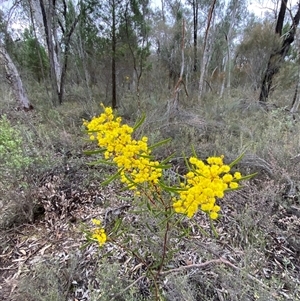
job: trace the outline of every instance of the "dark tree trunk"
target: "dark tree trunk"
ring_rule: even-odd
[[[263,79],[259,101],[265,103],[267,100],[271,89],[273,77],[279,72],[281,66],[284,59],[288,53],[290,46],[293,42],[295,37],[297,27],[299,23],[300,17],[300,4],[299,2],[297,12],[294,18],[293,17],[293,22],[289,30],[285,35],[280,48],[275,52],[271,54],[265,74]],[[276,34],[281,35],[284,17],[286,9],[286,4],[287,0],[282,0],[281,7],[278,18],[276,26]]]
[[[112,72],[112,108],[115,109],[117,108],[116,86],[116,5],[115,0],[113,0],[112,3],[112,66],[111,64]]]
[[[197,56],[197,50],[198,46],[197,44],[198,22],[198,13],[199,9],[198,0],[193,0],[192,7],[193,5],[193,34],[194,52],[194,62],[193,71],[196,72],[197,70],[198,61]]]
[[[75,19],[71,25],[68,29],[66,24],[66,26],[65,30],[62,25],[62,31],[64,35],[65,47],[65,49],[63,57],[63,63],[62,68],[60,85],[59,94],[59,103],[62,104],[63,100],[64,93],[66,74],[68,64],[68,60],[70,52],[70,47],[71,37],[75,29],[80,17],[80,13]],[[67,24],[67,17],[68,19],[67,12],[67,6],[64,0],[64,12],[63,14]],[[65,31],[69,30],[68,31],[68,32]]]
[[[280,9],[279,13],[275,30],[276,34],[278,34],[280,37],[282,33],[282,31],[284,20],[285,15],[286,11],[287,5],[288,0],[282,0]]]
[[[59,90],[56,72],[55,66],[54,55],[54,46],[52,40],[52,34],[51,29],[52,25],[53,9],[51,2],[49,2],[48,16],[43,0],[40,0],[40,6],[42,14],[45,33],[48,51],[50,64],[50,76],[52,91],[52,101],[55,106],[59,103]]]

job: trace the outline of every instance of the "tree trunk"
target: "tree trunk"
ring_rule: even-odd
[[[117,108],[116,86],[116,5],[115,0],[113,0],[112,3],[112,61],[111,65],[112,71],[111,69],[112,75],[112,108],[115,109]]]
[[[41,0],[28,0],[35,20],[37,24],[41,35],[46,43],[47,47],[50,64],[50,77],[52,89],[52,100],[54,104],[61,104],[63,100],[65,80],[70,49],[71,37],[79,20],[81,11],[77,16],[73,15],[73,21],[70,20],[70,10],[72,11],[65,0],[62,1],[63,6],[63,10],[59,11],[56,7],[56,1],[54,0],[49,1]],[[61,46],[62,42],[64,46],[64,51],[62,51]],[[57,12],[61,14],[61,19],[57,14]],[[64,20],[66,24],[62,24]],[[61,32],[57,30],[60,28]]]
[[[163,0],[161,0],[161,9],[163,22],[164,24],[166,20],[165,13],[165,1]]]
[[[298,77],[297,84],[296,86],[294,95],[292,105],[290,111],[293,114],[297,112],[299,107],[300,101],[299,88],[300,90],[300,67],[298,67]]]
[[[45,70],[45,66],[43,62],[41,52],[41,48],[37,46],[39,46],[37,32],[38,29],[40,34],[39,26],[36,26],[35,22],[33,21],[35,20],[34,16],[35,12],[34,13],[33,8],[30,2],[30,20],[32,24],[32,28],[36,42],[36,46],[38,50],[38,54],[40,67],[41,69],[42,77],[45,81],[46,77]],[[46,84],[47,93],[49,92]],[[39,81],[40,83],[40,78]]]
[[[213,0],[208,16],[207,25],[205,33],[203,49],[203,54],[200,73],[201,71],[199,82],[199,88],[198,101],[200,101],[202,97],[204,90],[204,82],[208,61],[208,59],[210,55],[209,51],[210,49],[209,45],[210,33],[210,29],[212,17],[213,17],[216,0]]]
[[[35,6],[34,8],[36,20],[40,24],[40,15],[42,15],[43,25],[45,35],[43,35],[46,41],[48,52],[49,59],[50,63],[50,77],[52,89],[52,101],[55,106],[59,103],[60,85],[60,78],[58,78],[60,72],[57,70],[58,66],[58,59],[54,56],[56,56],[54,48],[52,26],[52,20],[54,12],[54,8],[50,0],[49,2],[49,6],[46,10],[43,0],[39,0],[39,5],[36,1],[32,0]]]
[[[290,48],[290,46],[293,42],[295,37],[297,27],[299,23],[300,19],[300,3],[298,3],[298,9],[296,14],[293,19],[293,22],[288,32],[284,36],[280,49],[271,54],[265,74],[263,79],[259,101],[265,103],[267,100],[271,89],[273,77],[278,73],[283,62]],[[287,0],[282,0],[281,7],[276,26],[276,34],[281,35],[283,23],[284,16],[286,8],[286,4]]]
[[[78,37],[77,43],[76,43],[78,47],[78,52],[81,64],[83,69],[84,79],[86,86],[88,96],[89,100],[92,100],[91,82],[91,78],[89,73],[88,71],[87,62],[87,58],[86,53],[84,49],[81,32],[79,32]],[[80,74],[80,71],[77,72]],[[81,77],[79,76],[78,76],[79,78]]]
[[[14,95],[16,99],[22,106],[25,110],[29,110],[33,108],[29,101],[21,80],[20,76],[17,69],[15,65],[11,59],[4,46],[0,45],[0,57],[3,62],[6,72],[6,77],[8,81],[12,88]]]
[[[224,67],[223,71],[225,75],[223,79],[220,94],[220,98],[222,98],[224,93],[226,81],[226,76],[227,78],[227,86],[228,94],[230,93],[231,81],[231,51],[232,33],[237,12],[238,2],[240,0],[234,0],[234,5],[231,16],[227,36],[225,33],[225,36],[227,44],[227,54],[224,59]]]
[[[198,59],[197,56],[198,44],[197,46],[198,36],[198,19],[199,7],[198,0],[193,0],[192,6],[193,8],[193,38],[194,62],[193,71],[196,72],[197,72]]]
[[[63,55],[63,63],[61,69],[60,77],[59,98],[59,103],[62,104],[63,100],[64,92],[64,88],[68,63],[68,60],[70,52],[70,47],[71,37],[75,29],[80,17],[80,13],[79,15],[75,17],[70,26],[67,26],[67,21],[64,30],[63,28],[64,39],[64,43],[65,47]],[[65,9],[63,15],[65,20],[69,19],[68,18],[67,11],[66,9],[67,5],[64,0]],[[56,56],[59,57],[59,55]]]

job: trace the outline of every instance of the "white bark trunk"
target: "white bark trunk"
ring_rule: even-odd
[[[227,35],[227,56],[225,57],[224,68],[224,74],[227,75],[227,87],[228,93],[230,93],[231,81],[231,49],[232,33],[236,16],[237,11],[238,3],[239,0],[235,0],[233,10],[232,9],[232,14],[230,20],[229,27]],[[220,97],[223,97],[224,91],[225,89],[226,77],[225,75],[222,84],[220,95]]]
[[[213,38],[211,32],[211,24],[214,24],[214,18],[215,12],[214,12],[216,1],[217,0],[213,0],[213,2],[210,9],[208,17],[207,24],[204,41],[203,52],[201,67],[200,72],[199,86],[198,101],[200,102],[204,93],[204,81],[206,76],[208,63],[211,56],[210,50]]]
[[[43,18],[40,6],[39,0],[30,0],[30,3],[32,14],[36,24],[36,29],[39,35],[42,39],[44,43],[45,48],[47,44],[46,37],[44,27]]]
[[[24,109],[30,110],[32,107],[29,101],[21,80],[20,76],[16,67],[9,55],[4,47],[5,46],[0,45],[0,59],[3,63],[5,67],[6,73],[6,77],[9,82],[11,86],[16,99],[22,105]]]
[[[49,43],[53,44],[49,47],[48,45],[47,50],[48,56],[51,61],[51,56],[53,56],[54,67],[56,80],[57,90],[60,94],[61,79],[62,73],[62,68],[60,58],[60,48],[57,36],[57,31],[55,23],[55,11],[53,11],[52,4],[46,3],[44,1],[45,11],[46,9],[47,24],[44,23],[43,16],[41,8],[40,0],[30,0],[30,3],[33,15],[35,21],[40,35],[43,40],[45,46]],[[47,41],[46,31],[45,27],[47,26],[49,34],[49,40]],[[49,53],[49,49],[52,49],[52,53]],[[56,49],[57,51],[53,50]]]
[[[204,81],[207,76],[207,67],[209,62],[211,58],[212,53],[211,51],[211,47],[213,43],[213,37],[211,32],[209,32],[207,36],[207,40],[205,46],[202,59],[200,71],[199,88],[198,101],[201,101],[201,99],[206,90]]]
[[[62,72],[61,55],[61,51],[60,44],[58,40],[57,31],[57,25],[55,21],[54,20],[54,15],[52,15],[51,24],[52,40],[54,47],[54,54],[53,52],[54,62],[55,72],[57,81],[58,89],[58,90],[60,94],[61,82]],[[52,14],[54,13],[55,15],[55,12],[52,12]],[[51,19],[51,16],[49,16],[50,17]]]

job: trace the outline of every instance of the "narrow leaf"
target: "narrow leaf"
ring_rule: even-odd
[[[84,151],[82,152],[86,155],[90,155],[102,153],[106,151],[106,149],[99,149],[97,150],[90,150]]]
[[[239,189],[243,188],[243,186],[239,186],[236,188],[228,188],[224,190],[224,193],[227,193],[232,191],[241,190]]]
[[[153,156],[150,155],[138,154],[138,157],[140,157],[148,159],[153,159]]]
[[[194,145],[192,145],[191,149],[192,147],[192,153],[194,157],[198,158],[195,150]]]
[[[240,156],[236,158],[233,162],[229,164],[230,169],[231,168],[242,160],[243,157],[245,153],[244,151]]]
[[[159,182],[159,185],[166,191],[173,192],[184,191],[188,190],[186,188],[172,187],[166,185],[162,182]]]
[[[211,229],[216,239],[217,238],[218,238],[219,235],[218,234],[213,222],[211,218],[210,220],[210,223]]]
[[[175,155],[175,153],[172,154],[166,158],[162,161],[161,160],[161,164],[169,163],[171,160]]]
[[[122,223],[122,219],[120,218],[118,218],[115,222],[113,229],[112,228],[111,232],[117,234],[118,230],[119,230]]]
[[[146,202],[147,210],[148,208],[149,212],[153,213],[152,212],[152,205],[151,207],[150,202]]]
[[[140,120],[137,121],[133,128],[133,131],[137,130],[143,123],[145,120],[146,116],[147,115],[143,114]]]
[[[151,150],[155,148],[159,147],[165,144],[170,142],[172,140],[171,138],[167,138],[167,139],[160,141],[150,146],[149,149],[151,149]]]
[[[192,168],[190,164],[188,159],[187,158],[185,154],[183,154],[185,163],[187,168],[189,169],[187,170],[191,170]]]
[[[130,188],[134,186],[137,186],[137,184],[129,177],[127,173],[124,173],[124,175],[128,181],[132,183],[132,185],[129,185],[128,188]]]
[[[88,130],[84,132],[88,133],[93,133],[100,132],[100,130]]]
[[[103,159],[100,159],[92,162],[90,162],[86,164],[91,166],[95,165],[104,164],[114,166],[116,166],[116,163],[108,161]]]
[[[236,182],[240,182],[238,181],[246,180],[250,179],[254,177],[259,173],[257,172],[254,173],[246,176],[244,176],[237,180],[234,181]]]
[[[160,164],[156,166],[152,166],[150,167],[161,169],[168,169],[172,167],[172,165],[170,164],[165,165],[161,164]]]
[[[100,184],[104,186],[107,185],[117,178],[118,178],[118,177],[120,174],[122,170],[122,169],[120,170],[116,173]]]

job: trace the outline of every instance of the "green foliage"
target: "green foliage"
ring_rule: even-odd
[[[21,131],[12,127],[9,121],[4,114],[0,119],[0,187],[0,230],[31,220],[32,214],[32,205],[31,198],[24,197],[30,189],[30,181],[27,177],[29,165],[34,161],[24,153],[24,140]],[[19,192],[21,188],[22,193]]]
[[[32,29],[25,29],[23,34],[20,51],[20,59],[21,63],[32,75],[36,80],[40,81],[45,78],[45,75],[48,74],[49,66],[49,62],[45,48],[41,45],[35,36]]]
[[[22,138],[18,130],[14,129],[5,115],[0,119],[0,174],[4,172],[4,173],[10,170],[19,170],[26,167],[31,163],[31,159],[25,155],[22,148],[23,144]]]
[[[242,84],[246,81],[248,86],[250,82],[257,89],[260,85],[267,66],[270,55],[280,47],[281,41],[279,36],[275,34],[273,23],[267,21],[262,23],[254,21],[245,29],[243,39],[236,49],[235,68],[238,84]]]

